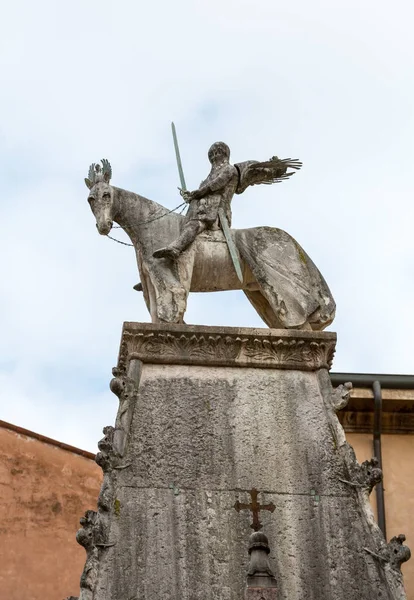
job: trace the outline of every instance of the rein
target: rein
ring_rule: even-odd
[[[183,201],[183,203],[163,214],[155,217],[151,219],[137,223],[137,225],[141,225],[148,224],[155,221],[160,219],[174,212],[180,208],[183,207],[179,214],[183,212],[184,208],[187,203]],[[133,244],[127,243],[116,239],[108,234],[107,235],[106,237],[122,245],[126,246],[133,247]],[[119,228],[123,229],[122,228],[121,226],[117,225],[118,226],[113,226],[112,229]]]

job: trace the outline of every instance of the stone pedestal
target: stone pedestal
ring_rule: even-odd
[[[381,600],[405,598],[399,568],[389,562],[389,549],[373,519],[367,499],[374,482],[370,464],[358,465],[334,412],[345,404],[349,388],[331,389],[328,371],[335,350],[335,333],[125,323],[123,331],[119,361],[111,388],[121,401],[115,428],[106,428],[97,459],[105,474],[96,516],[85,521],[77,537],[88,552],[80,598],[98,600],[239,600],[245,596],[252,513],[241,505],[251,502],[251,489],[257,490],[259,504],[275,506],[273,510],[260,510],[259,519],[270,545],[269,563],[277,581],[277,600]]]

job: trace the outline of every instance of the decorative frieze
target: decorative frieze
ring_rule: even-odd
[[[164,324],[134,323],[126,322],[123,329],[118,368],[125,373],[130,359],[137,359],[145,363],[246,367],[286,369],[314,371],[322,368],[330,370],[335,350],[336,334],[329,332],[308,332],[308,331],[196,326]]]

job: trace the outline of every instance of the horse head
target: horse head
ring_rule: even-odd
[[[110,163],[105,159],[101,159],[102,167],[98,164],[93,164],[89,166],[88,178],[85,178],[85,183],[89,190],[88,202],[96,219],[96,225],[98,230],[101,235],[107,235],[110,231],[113,224],[114,202],[114,191],[112,187],[109,183],[112,175],[112,169]]]

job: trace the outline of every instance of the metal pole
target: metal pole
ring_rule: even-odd
[[[382,395],[380,381],[374,381],[372,386],[374,395],[374,428],[373,437],[374,455],[378,461],[378,465],[382,470],[382,453],[381,444],[382,422]],[[383,480],[376,485],[377,514],[378,516],[378,524],[386,541],[386,525],[385,512],[384,491]]]

